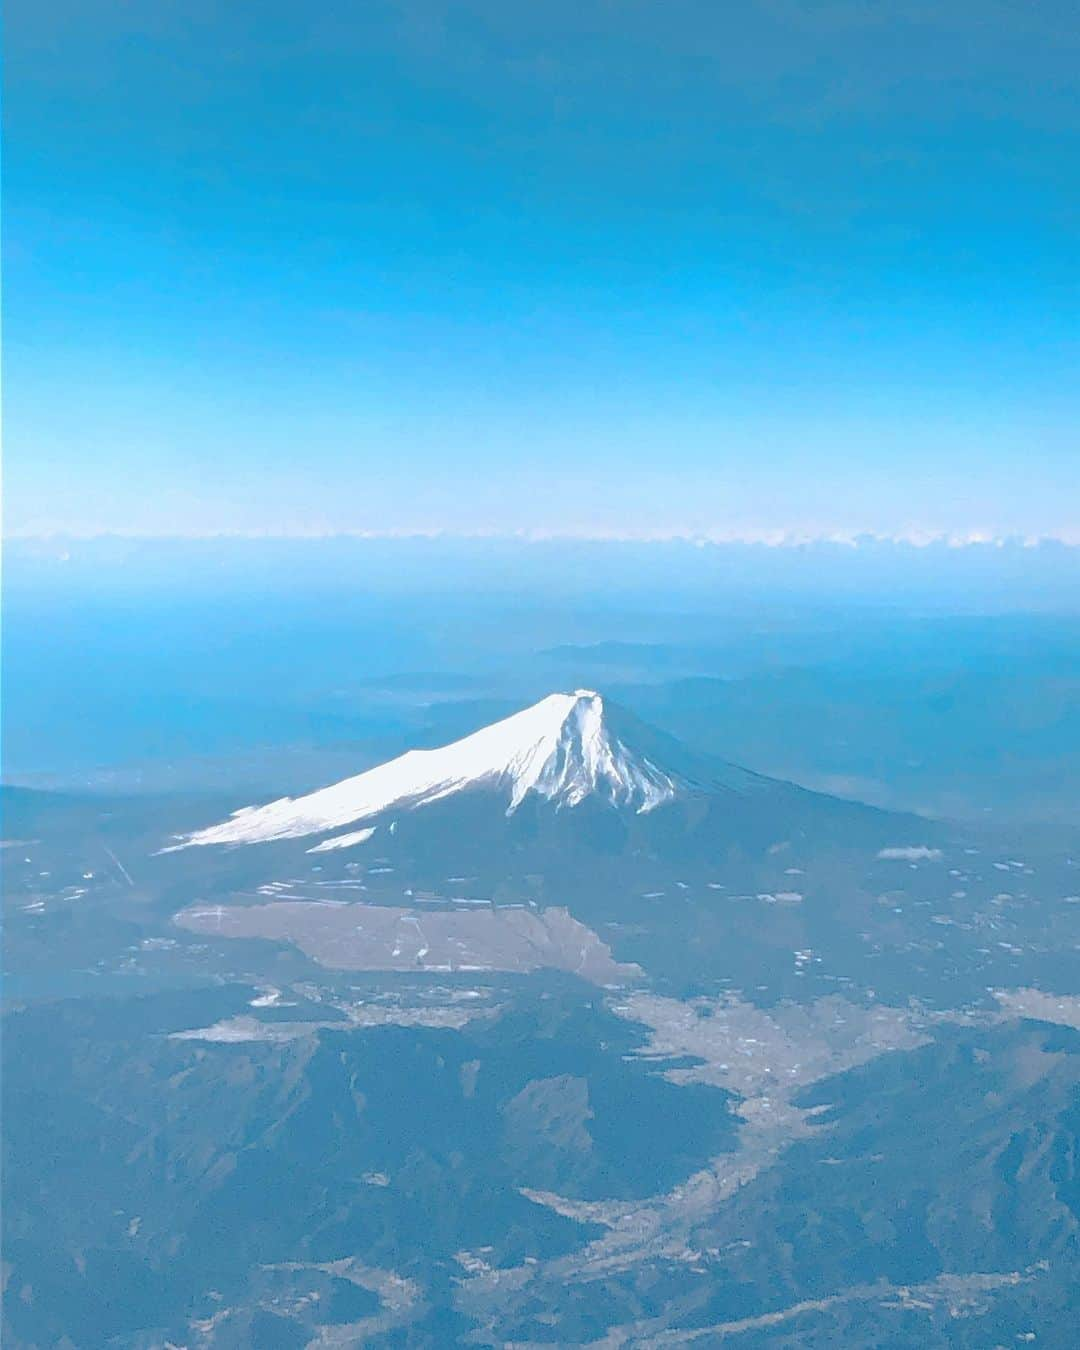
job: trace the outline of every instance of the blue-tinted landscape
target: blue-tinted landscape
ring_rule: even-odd
[[[0,740],[0,1336],[5,1350],[662,1350],[1075,1350],[1080,1340],[1080,219],[1080,24],[1066,0],[545,0],[9,1],[4,22],[2,736]]]
[[[551,1344],[941,1345],[1070,1344],[1080,1215],[1072,1171],[1080,1066],[1080,841],[1075,830],[1080,733],[1080,614],[1065,593],[1030,585],[1040,566],[1060,582],[1076,564],[1070,551],[787,550],[409,541],[67,542],[10,547],[5,622],[5,1313],[11,1343],[136,1346]]]

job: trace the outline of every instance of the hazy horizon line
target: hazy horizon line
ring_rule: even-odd
[[[952,549],[1056,546],[1069,549],[1080,548],[1080,527],[1074,532],[1044,532],[912,529],[896,531],[857,530],[814,531],[791,529],[729,531],[629,530],[463,529],[406,527],[377,530],[313,528],[150,532],[139,530],[10,530],[3,533],[4,544],[53,544],[116,541],[145,543],[231,541],[272,542],[327,542],[337,540],[378,541],[416,541],[540,543],[684,544],[701,547],[754,546],[779,549],[826,545],[856,549],[863,546],[894,545],[920,549],[943,546]]]

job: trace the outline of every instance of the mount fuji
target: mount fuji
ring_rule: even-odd
[[[873,873],[898,866],[877,858],[914,848],[920,857],[939,842],[936,824],[814,792],[694,752],[591,689],[555,694],[440,748],[414,751],[309,794],[252,805],[168,841],[161,879],[173,895],[226,895],[256,909],[242,921],[259,931],[276,916],[298,921],[308,941],[325,941],[331,958],[346,960],[355,937],[342,904],[389,907],[412,932],[419,923],[425,952],[437,924],[428,914],[446,914],[458,946],[449,946],[442,962],[461,960],[473,937],[463,913],[495,912],[500,935],[509,915],[525,910],[539,921],[561,923],[564,912],[610,946],[615,960],[682,982],[711,978],[718,959],[753,983],[776,968],[777,954],[815,949],[824,930],[858,942],[878,918],[878,894],[890,881]],[[205,906],[186,917],[201,932],[226,920]],[[571,934],[569,970],[591,947]],[[401,954],[384,958],[412,968],[411,948],[394,940]],[[386,916],[355,912],[365,934]],[[530,930],[524,938],[543,947],[546,939]]]
[[[521,828],[541,815],[582,822],[613,818],[639,838],[679,835],[686,843],[756,836],[766,840],[787,829],[861,819],[888,820],[884,813],[805,790],[693,752],[589,689],[556,694],[439,749],[410,751],[379,766],[309,794],[241,808],[225,820],[176,839],[166,851],[213,845],[232,846],[320,838],[308,852],[346,850],[367,842],[376,831],[383,837],[408,823],[450,815],[462,821],[461,811],[471,808],[470,833],[479,827],[476,809],[484,811],[483,835],[490,837],[499,817]],[[656,827],[641,836],[647,822],[655,818]]]
[[[242,808],[225,822],[191,834],[178,847],[259,842],[312,835],[374,818],[388,811],[412,810],[463,792],[482,790],[504,797],[506,815],[513,815],[531,794],[557,808],[574,807],[591,798],[638,813],[650,812],[691,788],[689,781],[656,765],[647,755],[628,747],[613,728],[613,720],[601,695],[590,689],[550,695],[536,704],[446,746],[431,750],[413,750],[370,770],[300,798],[283,798],[260,807]]]

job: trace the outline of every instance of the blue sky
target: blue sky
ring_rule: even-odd
[[[1076,536],[1080,482],[1077,427],[1079,30],[1069,3],[794,3],[439,2],[258,4],[14,0],[7,18],[6,160],[7,528],[15,532],[561,531],[606,534],[971,531]]]

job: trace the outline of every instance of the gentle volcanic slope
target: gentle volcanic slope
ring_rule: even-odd
[[[412,751],[371,770],[301,798],[284,798],[261,807],[244,808],[221,824],[193,833],[176,846],[262,842],[322,833],[393,810],[421,806],[466,789],[482,787],[506,794],[508,816],[533,792],[558,806],[575,806],[590,796],[644,813],[675,797],[680,781],[629,750],[608,727],[602,697],[593,691],[579,690],[571,694],[552,694],[533,706],[447,746],[427,751]]]

